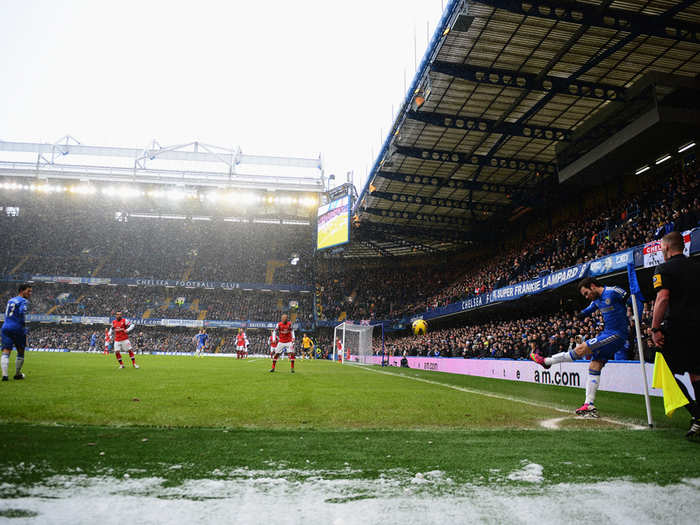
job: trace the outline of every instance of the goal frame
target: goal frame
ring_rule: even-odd
[[[349,321],[344,321],[334,327],[332,344],[333,346],[333,361],[339,361],[343,364],[345,364],[346,357],[346,332],[347,332],[346,328],[348,325],[358,327],[366,328],[370,333],[370,344],[371,346],[374,335],[375,328],[380,327],[381,331],[381,337],[382,345],[381,349],[382,363],[384,362],[384,358],[386,353],[385,348],[385,340],[384,327],[383,323],[368,324],[366,325],[353,323]],[[338,355],[336,342],[339,336],[341,339],[343,351]],[[337,335],[342,331],[342,335]]]

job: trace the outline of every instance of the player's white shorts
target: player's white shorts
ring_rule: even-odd
[[[270,354],[273,355],[277,352],[277,347],[272,347],[271,345],[270,350]]]
[[[237,346],[237,352],[247,352],[247,348],[244,346]]]
[[[126,340],[120,341],[115,341],[114,344],[114,351],[117,352],[126,352],[132,349],[131,343],[127,338]]]
[[[276,353],[282,355],[283,355],[289,352],[289,353],[293,353],[294,351],[293,342],[278,342],[277,348],[276,349]]]

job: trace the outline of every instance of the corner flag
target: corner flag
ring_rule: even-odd
[[[667,364],[661,352],[657,352],[655,360],[652,387],[663,389],[663,394],[665,414],[670,417],[677,408],[684,406],[690,402],[685,396],[679,387],[674,376]]]
[[[642,341],[640,317],[640,312],[643,311],[643,297],[638,282],[634,266],[630,261],[627,265],[628,278],[632,302],[632,307],[634,318],[638,352],[639,354],[641,371],[643,383],[643,389],[647,415],[649,428],[653,426],[653,424],[646,372],[646,366],[644,360],[644,355]]]

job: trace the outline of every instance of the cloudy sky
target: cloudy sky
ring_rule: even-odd
[[[195,141],[229,147],[240,146],[244,153],[317,157],[322,153],[327,174],[354,171],[359,190],[371,165],[399,106],[415,73],[414,34],[419,62],[427,47],[428,30],[431,36],[447,0],[357,0],[349,3],[336,0],[189,2],[142,0],[138,2],[0,0],[0,140],[53,142],[67,133],[86,144],[144,147],[155,138],[164,146]]]

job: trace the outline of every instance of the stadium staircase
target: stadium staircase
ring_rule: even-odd
[[[98,263],[98,264],[92,273],[92,277],[97,277],[99,273],[102,269],[108,260],[109,256],[105,257],[103,257]]]
[[[51,315],[57,310],[60,305],[56,304],[47,310],[46,315]]]
[[[14,268],[11,269],[9,273],[10,275],[14,275],[27,261],[30,257],[30,255],[25,255]]]
[[[221,338],[216,348],[215,347],[214,353],[220,353],[222,348],[225,343],[225,339],[226,338],[222,337]]]
[[[149,308],[147,309],[146,309],[142,316],[143,320],[144,319],[150,318],[152,311],[152,310],[153,309]]]
[[[208,311],[206,310],[202,310],[200,311],[199,312],[199,316],[198,314],[197,320],[204,320],[206,317]]]
[[[345,320],[347,317],[347,313],[348,312],[344,311],[343,312],[342,311],[338,317],[337,321],[341,322]]]
[[[274,274],[277,269],[281,267],[285,266],[286,262],[279,260],[267,260],[265,284],[272,284],[274,280]]]

